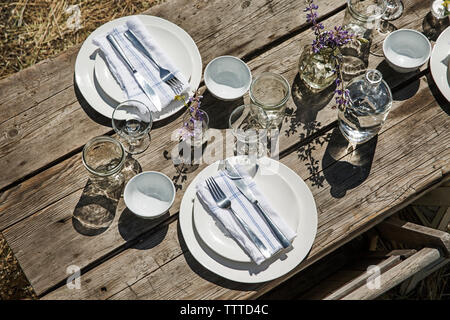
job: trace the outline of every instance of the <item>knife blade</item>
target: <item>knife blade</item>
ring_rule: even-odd
[[[253,193],[247,185],[243,180],[241,176],[238,172],[230,163],[226,162],[225,165],[225,170],[228,170],[235,178],[231,179],[238,189],[255,207],[264,219],[270,228],[276,236],[284,248],[290,247],[291,243],[269,216],[259,203]]]
[[[121,56],[125,63],[129,68],[132,72],[139,86],[150,100],[158,111],[162,111],[162,106],[159,97],[151,87],[145,79],[133,65],[130,60],[126,57],[125,53],[119,43],[113,35],[109,33],[106,37],[109,42],[116,52]]]

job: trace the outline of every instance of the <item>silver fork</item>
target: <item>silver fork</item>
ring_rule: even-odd
[[[182,92],[182,84],[172,73],[172,72],[162,67],[156,62],[148,51],[141,42],[135,35],[131,30],[127,30],[124,34],[127,39],[131,42],[144,54],[148,57],[159,70],[161,80],[170,86],[174,93],[178,95]]]
[[[215,201],[220,208],[227,209],[231,211],[241,226],[246,232],[250,238],[254,243],[258,249],[263,255],[266,259],[270,257],[270,253],[265,246],[261,241],[253,232],[245,222],[232,208],[230,199],[228,199],[220,187],[214,179],[211,177],[206,179],[206,183],[209,190]]]

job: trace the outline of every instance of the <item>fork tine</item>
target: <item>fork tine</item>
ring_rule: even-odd
[[[224,193],[220,187],[215,180],[215,179],[212,178],[213,185],[215,186],[219,194],[219,195],[222,199],[226,197]]]
[[[172,79],[167,80],[165,81],[171,88],[174,92],[175,94],[179,94],[179,92],[176,86],[172,81]]]
[[[215,192],[218,199],[219,200],[225,199],[224,198],[224,197],[217,185],[215,181],[211,176],[209,179],[211,185]]]
[[[208,180],[211,178],[207,178],[209,179],[206,179],[206,183],[208,188],[209,189],[211,194],[216,202],[218,201],[218,198],[212,186],[210,181]]]
[[[174,80],[172,79],[169,80],[170,85],[174,91],[177,91],[178,93],[178,88]]]

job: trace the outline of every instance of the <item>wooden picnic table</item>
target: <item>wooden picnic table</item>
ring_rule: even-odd
[[[182,124],[182,112],[154,125],[150,149],[135,157],[144,171],[151,170],[161,171],[173,179],[178,188],[175,201],[168,214],[158,220],[141,220],[127,210],[122,198],[118,202],[113,223],[102,233],[89,236],[77,231],[72,222],[72,215],[82,196],[89,176],[81,161],[81,149],[88,140],[99,135],[115,135],[109,120],[101,117],[86,103],[74,84],[74,65],[79,46],[0,81],[0,229],[17,258],[25,274],[39,297],[45,299],[249,299],[257,298],[362,233],[376,225],[429,190],[449,179],[450,163],[450,105],[435,87],[427,64],[419,72],[400,74],[390,69],[382,57],[369,55],[369,68],[379,69],[392,89],[394,102],[387,120],[378,136],[351,153],[345,150],[345,142],[337,127],[337,110],[333,109],[334,99],[329,97],[328,104],[316,106],[298,96],[298,59],[304,45],[312,41],[313,33],[305,22],[303,1],[281,0],[193,0],[168,0],[148,10],[148,14],[162,17],[179,25],[191,35],[200,50],[204,66],[217,55],[232,55],[242,58],[256,75],[264,71],[272,71],[284,75],[292,85],[292,96],[288,102],[288,113],[282,127],[279,145],[280,161],[292,169],[307,182],[315,198],[319,217],[317,234],[313,247],[305,260],[289,274],[273,281],[260,284],[242,284],[229,281],[205,269],[192,256],[185,245],[178,223],[178,212],[184,192],[191,181],[207,164],[202,164],[194,172],[179,172],[167,155],[174,146],[169,135]],[[400,19],[391,22],[398,28],[422,29],[422,24],[430,9],[429,1],[404,0],[405,10]],[[210,130],[224,130],[229,113],[243,100],[224,103],[215,99],[206,90],[203,106],[210,115]],[[326,28],[341,24],[346,6],[346,0],[316,0]],[[66,286],[67,268],[72,265],[81,267],[81,288],[73,291]],[[373,45],[380,45],[380,39],[375,38]]]

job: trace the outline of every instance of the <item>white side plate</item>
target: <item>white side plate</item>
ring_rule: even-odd
[[[75,79],[79,89],[83,96],[93,109],[106,117],[111,118],[114,108],[122,101],[126,98],[119,86],[111,74],[104,61],[97,53],[98,47],[92,43],[92,39],[98,35],[106,32],[116,26],[123,24],[130,16],[111,21],[103,25],[94,31],[84,42],[78,54],[75,65]],[[172,23],[159,17],[144,15],[137,15],[155,39],[183,73],[189,81],[190,91],[192,92],[196,90],[200,83],[202,75],[202,63],[200,54],[195,43],[189,35],[183,29]],[[167,107],[167,113],[162,114],[159,118],[153,118],[154,121],[162,120],[177,112],[183,107],[183,103],[178,101],[172,106]]]
[[[314,241],[317,230],[317,211],[312,194],[303,180],[294,172],[286,166],[272,159],[263,158],[264,163],[269,164],[271,168],[278,168],[277,172],[285,181],[289,187],[295,194],[299,209],[297,235],[293,242],[291,249],[281,255],[277,255],[259,266],[252,262],[242,262],[231,260],[217,253],[204,243],[194,226],[195,198],[195,186],[198,180],[215,174],[219,166],[219,162],[212,164],[199,173],[186,190],[180,208],[179,221],[184,240],[190,252],[199,263],[212,272],[232,281],[247,283],[257,283],[269,281],[285,275],[297,266],[306,256],[310,250]]]

